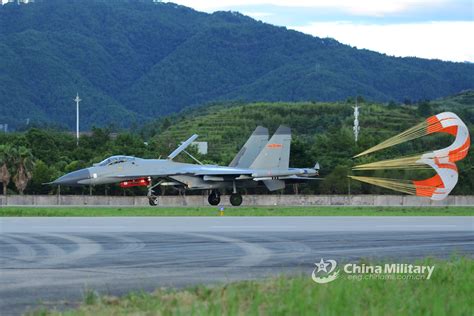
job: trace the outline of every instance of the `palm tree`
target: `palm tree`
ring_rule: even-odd
[[[0,181],[2,182],[3,186],[3,193],[6,197],[7,191],[7,187],[10,182],[11,178],[11,174],[9,168],[11,166],[12,154],[12,150],[11,146],[7,145],[0,145]]]
[[[23,193],[26,188],[29,181],[32,177],[32,173],[34,166],[34,159],[31,150],[21,145],[17,150],[16,147],[13,151],[13,160],[15,169],[15,173],[13,177],[14,182],[16,187],[21,195],[23,195]]]

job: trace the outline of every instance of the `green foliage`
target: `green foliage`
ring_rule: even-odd
[[[42,184],[52,181],[63,174],[87,167],[112,155],[124,154],[152,158],[157,158],[150,146],[146,146],[138,134],[122,133],[113,138],[108,129],[94,128],[91,134],[81,136],[79,146],[77,146],[75,137],[71,134],[49,130],[42,130],[35,127],[23,133],[0,134],[0,140],[7,145],[0,145],[0,163],[6,159],[4,153],[10,148],[8,168],[13,179],[21,157],[26,158],[24,168],[29,174],[23,172],[23,176],[30,174],[32,176],[25,193],[42,194],[53,193],[53,187]],[[62,193],[84,193],[84,188],[66,188],[62,188]],[[108,194],[124,194],[119,188],[114,187],[108,189]],[[127,190],[128,194],[133,194],[135,190]],[[34,166],[30,162],[35,162]]]
[[[326,177],[321,186],[321,192],[325,194],[335,194],[348,193],[348,184],[349,186],[348,178],[349,170],[347,166],[338,166]]]
[[[301,193],[318,193],[347,194],[349,189],[347,176],[351,167],[356,163],[367,162],[405,156],[443,148],[449,145],[453,139],[446,135],[434,135],[388,149],[374,155],[353,160],[354,155],[370,147],[415,125],[431,115],[447,109],[440,106],[439,101],[427,102],[431,112],[426,116],[419,113],[417,106],[402,105],[393,107],[370,103],[358,103],[361,107],[360,124],[361,128],[359,142],[355,143],[352,128],[354,99],[349,99],[347,103],[317,103],[313,102],[291,103],[282,102],[276,103],[255,103],[229,106],[224,104],[198,108],[182,115],[169,117],[168,129],[163,127],[159,121],[153,125],[161,127],[152,140],[153,144],[179,143],[193,133],[200,135],[199,140],[209,142],[209,153],[205,158],[215,163],[228,164],[257,125],[267,126],[273,133],[280,124],[291,126],[293,133],[290,167],[312,167],[318,161],[321,166],[321,176],[326,180],[301,185]],[[473,149],[465,160],[459,162],[460,179],[454,193],[459,194],[474,194]],[[405,179],[423,179],[432,176],[432,172],[416,172],[412,171],[388,172],[379,171],[375,174],[367,173],[367,175]],[[390,191],[352,181],[350,182],[351,193],[357,194],[386,193]],[[446,103],[452,104],[451,110],[456,112],[468,125],[472,133],[474,129],[474,122],[469,115],[465,117],[465,111],[449,99],[445,99]],[[292,193],[291,188],[287,188],[287,193]],[[452,98],[461,99],[460,94]]]
[[[11,179],[21,195],[26,188],[28,183],[31,179],[34,166],[34,158],[30,149],[24,146],[14,146],[11,144],[6,144],[4,145],[0,145],[0,180],[3,184],[3,193],[6,194]]]
[[[11,145],[7,144],[3,144],[1,145],[0,146],[0,181],[2,182],[3,190],[3,194],[6,195],[7,193],[7,188],[9,184],[11,179],[13,160],[13,151]]]
[[[87,305],[93,305],[98,303],[100,299],[100,298],[97,292],[89,289],[86,289],[83,294],[83,303]]]
[[[34,192],[38,194],[46,194],[50,192],[51,188],[44,184],[52,181],[61,175],[60,174],[57,169],[54,168],[54,166],[49,166],[40,160],[36,160],[35,167],[32,174],[32,179],[29,185],[29,189]]]
[[[50,311],[49,315],[216,315],[472,315],[474,304],[472,299],[474,262],[470,257],[454,257],[447,260],[440,260],[431,258],[415,261],[416,265],[435,267],[430,279],[409,279],[412,275],[398,274],[392,279],[374,278],[363,277],[359,280],[350,279],[348,274],[341,270],[339,278],[328,284],[316,284],[311,278],[310,271],[300,275],[272,277],[261,280],[250,280],[210,286],[200,285],[185,289],[156,289],[153,293],[133,292],[122,297],[102,296],[90,303],[86,302],[73,309],[64,311]],[[354,263],[360,265],[381,265],[387,263],[362,260]],[[45,310],[41,310],[32,315],[41,315]]]
[[[1,102],[0,122],[9,124],[10,128],[24,129],[28,118],[31,125],[70,128],[75,125],[75,107],[73,99],[78,91],[81,96],[81,126],[88,130],[93,126],[138,127],[143,121],[177,112],[182,109],[216,100],[274,101],[336,101],[357,95],[360,102],[367,100],[390,101],[433,99],[473,87],[474,77],[474,65],[413,58],[397,58],[344,45],[332,39],[322,39],[260,22],[234,12],[203,13],[171,3],[154,3],[150,1],[56,0],[45,0],[22,6],[10,4],[0,6],[0,89]],[[47,163],[49,159],[42,154],[40,159]],[[164,129],[170,122],[163,121]]]
[[[421,116],[426,117],[430,116],[432,114],[432,110],[431,105],[428,101],[423,101],[418,104],[418,111]]]
[[[129,155],[147,158],[165,157],[194,132],[200,136],[199,140],[208,142],[209,155],[199,155],[194,147],[189,149],[192,155],[205,163],[228,165],[257,125],[267,126],[272,134],[282,124],[292,127],[293,137],[290,167],[313,167],[316,162],[320,162],[322,180],[299,185],[300,192],[306,194],[322,193],[335,194],[348,194],[349,186],[352,194],[376,194],[392,192],[377,187],[348,180],[347,176],[354,164],[411,155],[448,146],[453,138],[448,135],[433,135],[388,149],[372,155],[354,160],[354,155],[422,121],[426,117],[420,115],[417,106],[402,105],[393,107],[372,103],[360,103],[360,139],[356,144],[352,133],[353,115],[353,100],[346,103],[289,102],[236,104],[223,103],[197,108],[147,124],[135,133],[125,132],[113,135],[108,128],[93,128],[91,134],[81,136],[78,147],[74,135],[49,129],[44,130],[33,128],[23,133],[0,134],[0,164],[3,158],[2,153],[9,148],[22,146],[30,149],[37,165],[32,169],[33,176],[25,192],[31,194],[40,194],[54,193],[54,188],[41,185],[65,173],[87,167],[112,155]],[[474,194],[474,154],[472,148],[467,157],[457,164],[460,172],[459,182],[453,194]],[[402,179],[426,179],[434,174],[431,170],[416,171],[368,172],[364,175]],[[452,110],[459,114],[468,125],[472,134],[474,126],[470,111],[474,106],[457,106],[457,100],[465,100],[461,95],[456,95],[451,99],[447,99],[441,104],[450,104]],[[98,186],[92,190],[94,194],[117,194],[140,195],[145,193],[140,188],[123,190],[115,186]],[[62,193],[88,194],[88,188],[66,188],[61,188]],[[445,110],[437,99],[429,103],[433,114]],[[179,155],[177,161],[193,162],[187,155]],[[287,186],[286,193],[293,193],[293,186]],[[9,170],[12,177],[16,172],[12,166]],[[248,191],[248,193],[268,191]]]
[[[11,155],[12,159],[11,161],[14,172],[13,179],[15,185],[20,194],[24,194],[23,193],[32,177],[32,172],[35,165],[34,158],[30,149],[23,146],[18,147],[13,147]]]

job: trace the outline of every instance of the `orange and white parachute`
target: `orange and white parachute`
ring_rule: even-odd
[[[470,145],[470,138],[468,128],[460,118],[455,114],[451,112],[443,112],[427,119],[418,125],[375,146],[355,156],[358,157],[411,140],[427,135],[435,133],[449,133],[455,137],[454,142],[446,148],[426,153],[413,156],[371,163],[355,166],[352,170],[370,170],[391,169],[424,168],[430,167],[436,171],[436,175],[428,179],[411,181],[369,177],[357,176],[351,176],[351,178],[364,182],[406,193],[421,196],[428,197],[434,200],[441,200],[447,197],[449,193],[453,190],[458,180],[458,170],[455,162],[465,158],[468,152]]]

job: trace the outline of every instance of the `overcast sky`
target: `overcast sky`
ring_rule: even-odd
[[[474,62],[474,0],[346,0],[222,0],[174,0],[173,2],[191,7],[197,10],[211,13],[220,10],[238,11],[255,19],[296,30],[319,37],[331,37],[343,43],[360,48],[364,48],[396,56],[412,56],[453,61],[467,61]]]

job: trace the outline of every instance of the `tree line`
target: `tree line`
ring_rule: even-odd
[[[147,158],[165,157],[193,133],[200,135],[199,141],[208,141],[209,151],[207,155],[200,155],[194,148],[192,154],[205,163],[227,165],[232,159],[257,125],[267,126],[272,134],[281,123],[292,127],[291,167],[312,167],[318,161],[321,166],[321,176],[324,180],[285,188],[285,193],[324,194],[376,194],[394,193],[384,189],[348,180],[347,175],[351,174],[351,167],[358,163],[393,158],[440,148],[449,145],[452,140],[448,135],[435,135],[385,150],[373,156],[355,160],[350,157],[416,124],[430,115],[442,110],[435,103],[422,101],[415,105],[385,105],[367,102],[361,98],[357,101],[361,107],[359,142],[355,143],[352,128],[354,99],[336,103],[316,103],[312,102],[292,103],[269,103],[215,104],[167,117],[148,124],[135,131],[123,131],[115,135],[110,128],[93,128],[90,134],[81,136],[78,147],[74,135],[53,129],[31,128],[23,132],[0,134],[0,176],[5,193],[16,194],[55,194],[58,188],[44,184],[52,181],[65,173],[88,167],[112,155],[129,155]],[[471,150],[467,158],[458,163],[461,178],[453,194],[474,194],[474,155]],[[415,171],[375,171],[364,174],[370,176],[409,179],[426,179],[432,175],[429,170]],[[115,185],[92,187],[92,194],[125,195],[145,194],[144,188],[122,189]],[[473,131],[474,122],[474,107],[468,106],[455,110]],[[60,192],[66,194],[89,194],[89,188],[64,188]],[[185,155],[177,157],[183,161],[190,161]],[[248,192],[267,193],[264,189]],[[165,194],[177,194],[173,190]]]

